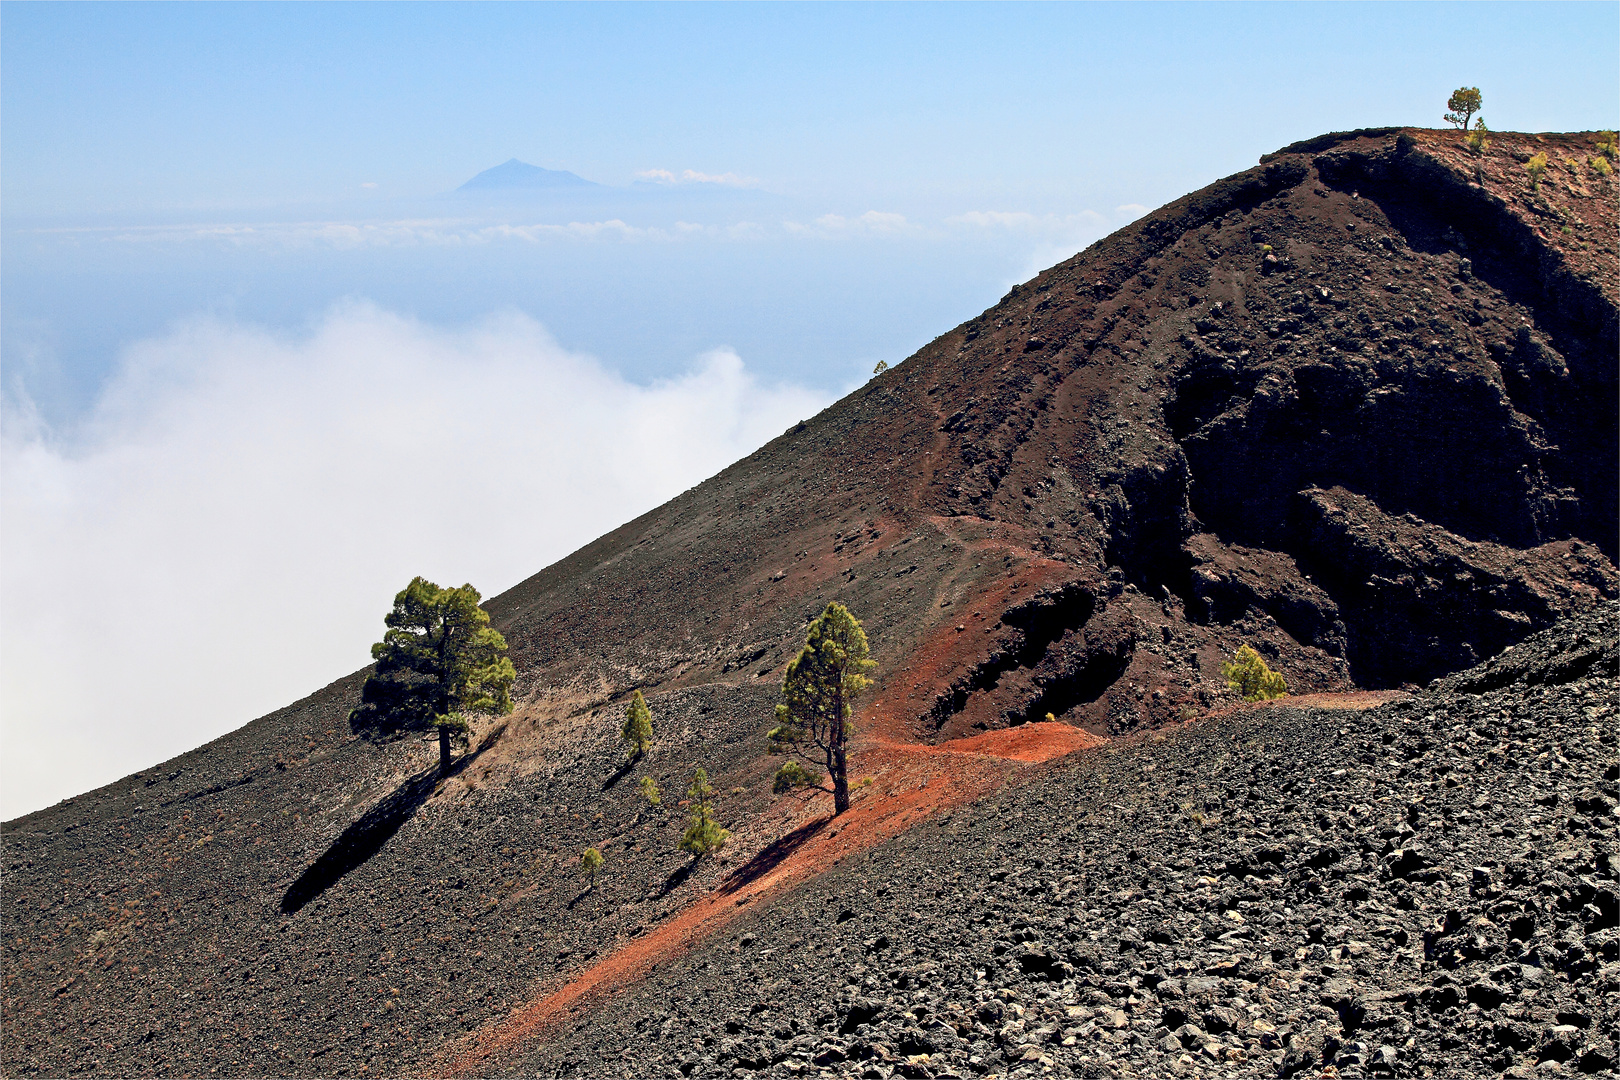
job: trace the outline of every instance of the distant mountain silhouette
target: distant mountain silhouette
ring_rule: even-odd
[[[585,189],[602,187],[569,171],[550,170],[525,163],[514,158],[480,173],[455,190],[459,192],[482,192],[533,189]]]

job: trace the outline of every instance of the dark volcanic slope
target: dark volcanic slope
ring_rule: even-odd
[[[1442,133],[1389,131],[1319,138],[1163,208],[1013,291],[1000,303],[735,466],[489,602],[519,667],[519,710],[454,777],[435,783],[431,749],[412,742],[370,745],[346,729],[360,680],[354,676],[169,763],[5,825],[0,1065],[7,1074],[194,1073],[335,1075],[423,1068],[443,1044],[661,926],[719,881],[751,872],[798,819],[770,803],[761,736],[779,678],[811,615],[836,598],[863,618],[881,666],[861,724],[856,767],[906,739],[934,742],[1054,716],[1104,735],[1165,725],[1229,702],[1217,665],[1244,641],[1257,646],[1299,691],[1402,686],[1460,669],[1616,592],[1616,182],[1589,167],[1593,136],[1500,134],[1479,158]],[[688,876],[674,850],[684,778],[699,764],[715,776],[734,841],[726,856]],[[637,686],[655,709],[659,742],[638,775],[615,784],[617,714]],[[573,865],[585,844],[604,847],[611,872],[586,904]],[[1538,192],[1529,191],[1521,160],[1541,149],[1554,161]],[[656,812],[635,794],[643,770],[672,797]]]
[[[1531,639],[1497,663],[1366,713],[1280,704],[1251,708],[1065,761],[1018,790],[932,821],[752,914],[607,1009],[584,1010],[552,1040],[509,1064],[509,1072],[548,1077],[866,1076],[1317,1076],[1330,1064],[1341,1077],[1614,1074],[1620,1019],[1619,779],[1615,727],[1620,609],[1612,605]]]

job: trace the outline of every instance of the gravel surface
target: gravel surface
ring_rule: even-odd
[[[357,740],[347,726],[364,671],[166,763],[5,824],[0,903],[0,1071],[7,1075],[347,1075],[431,1072],[451,1044],[602,970],[599,960],[628,943],[682,928],[698,899],[754,867],[805,823],[772,797],[762,732],[806,621],[842,601],[864,624],[880,666],[858,722],[861,753],[893,765],[868,802],[874,831],[801,846],[794,874],[842,859],[793,956],[814,968],[822,1012],[848,1008],[831,992],[864,965],[849,993],[882,1001],[960,983],[954,1005],[1100,1009],[1097,994],[1146,1024],[1039,1046],[1071,1063],[1106,1055],[1153,1072],[1198,1054],[1194,1038],[1152,1060],[1133,1038],[1162,1039],[1160,986],[1204,999],[1205,955],[1177,958],[1211,926],[1143,915],[1211,890],[1200,912],[1260,903],[1248,936],[1213,942],[1277,973],[1241,984],[1298,1012],[1299,1063],[1319,1032],[1302,973],[1381,971],[1377,992],[1406,992],[1425,964],[1457,963],[1477,983],[1459,943],[1480,934],[1499,947],[1486,980],[1512,987],[1481,1054],[1556,1057],[1542,1050],[1559,1008],[1585,1009],[1570,932],[1589,906],[1612,921],[1612,889],[1585,895],[1581,866],[1609,820],[1584,793],[1599,782],[1581,728],[1583,682],[1601,668],[1590,644],[1544,659],[1524,639],[1618,595],[1615,361],[1620,346],[1619,177],[1551,167],[1538,192],[1526,190],[1522,161],[1534,152],[1584,160],[1594,134],[1492,133],[1492,150],[1476,159],[1444,132],[1385,129],[1302,143],[1147,215],[1013,290],[996,304],[715,477],[577,551],[485,604],[511,647],[518,707],[503,725],[477,732],[481,750],[435,777],[432,746]],[[1034,802],[954,816],[871,863],[838,852],[1023,773],[1000,755],[921,793],[920,745],[1014,737],[1057,723],[1125,741],[1039,783]],[[1253,645],[1297,692],[1402,691],[1519,646],[1432,700],[1498,703],[1360,715],[1268,709],[1206,719],[1231,706],[1219,665],[1243,644]],[[702,953],[710,968],[658,980],[668,1001],[700,1007],[692,986],[718,984],[717,1003],[785,961],[787,945]],[[675,849],[691,770],[714,777],[733,844],[719,858],[693,868]],[[1553,981],[1491,980],[1512,948],[1495,907],[1535,893],[1535,938],[1518,951]],[[1420,1027],[1442,996],[1369,1005],[1369,1016],[1401,1016],[1414,1032],[1386,1038],[1406,1067],[1461,1020]],[[999,1070],[1012,1043],[969,1026],[922,1067]],[[616,784],[624,702],[640,688],[654,709],[653,752]],[[1596,1006],[1559,1035],[1569,1067],[1602,1062]],[[839,1036],[846,1071],[900,1067],[899,1041],[859,1058],[858,1031]],[[1046,947],[1074,976],[1025,976],[1016,949]],[[676,1060],[660,1040],[646,1061],[719,1070],[718,1041]],[[1341,896],[1364,887],[1390,913],[1352,925]],[[578,854],[598,846],[608,857],[597,888],[582,884]],[[1492,918],[1494,930],[1446,930],[1447,912]],[[667,800],[653,811],[635,781],[653,774]],[[1227,873],[1227,846],[1255,853],[1246,873]]]
[[[750,915],[631,994],[581,1011],[557,1038],[507,1066],[510,1073],[567,1076],[1262,1076],[1533,1076],[1613,1073],[1620,1013],[1617,913],[1616,607],[1611,605],[1528,640],[1502,658],[1415,695],[1367,711],[1315,710],[1276,702],[1068,759],[1031,784],[918,828]]]

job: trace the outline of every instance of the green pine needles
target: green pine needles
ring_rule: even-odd
[[[868,641],[860,624],[843,605],[833,601],[809,626],[805,647],[787,668],[782,687],[782,702],[776,706],[776,726],[767,733],[770,752],[814,757],[831,779],[835,816],[849,810],[850,800],[847,773],[847,748],[852,731],[853,701],[871,683],[864,673],[877,665],[869,657]],[[799,787],[819,787],[822,775],[793,760],[779,768],[773,788],[777,793]]]
[[[1251,646],[1243,645],[1237,651],[1232,662],[1221,664],[1221,675],[1231,689],[1237,692],[1247,701],[1269,700],[1287,696],[1287,686],[1283,676],[1270,670],[1261,656]]]
[[[589,877],[589,887],[594,888],[596,877],[604,862],[604,857],[598,848],[588,846],[583,852],[580,859],[581,868]]]
[[[642,757],[650,746],[653,735],[652,715],[640,690],[638,688],[626,709],[625,718],[620,737],[621,742],[628,744],[628,761],[633,762]]]
[[[773,785],[773,793],[780,794],[802,788],[819,788],[823,778],[820,774],[805,768],[797,761],[789,760],[780,767],[775,775]]]
[[[1532,191],[1539,191],[1539,186],[1548,164],[1548,155],[1543,151],[1533,156],[1524,164],[1528,174]]]
[[[714,792],[705,770],[700,768],[695,771],[691,785],[687,793],[691,803],[691,813],[679,844],[679,849],[701,858],[723,847],[731,835],[728,831],[722,828],[714,817],[713,806]]]
[[[654,778],[650,776],[643,776],[640,780],[638,785],[642,794],[650,805],[654,807],[661,807],[661,793]]]
[[[470,727],[468,714],[506,715],[514,709],[509,693],[516,676],[502,635],[489,626],[489,616],[479,605],[480,593],[468,583],[458,588],[442,588],[419,576],[395,597],[393,609],[385,616],[386,635],[371,648],[375,668],[363,686],[360,706],[350,713],[351,727],[357,732],[384,736],[405,730],[438,730],[441,772],[449,770],[452,740],[465,747]]]
[[[1472,116],[1482,109],[1482,95],[1478,88],[1462,87],[1453,92],[1447,102],[1447,112],[1443,118],[1466,133],[1469,129],[1469,122]]]

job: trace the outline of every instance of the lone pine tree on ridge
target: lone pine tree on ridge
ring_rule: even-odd
[[[516,675],[503,636],[489,626],[489,615],[479,605],[480,593],[468,583],[458,588],[442,588],[418,575],[395,598],[393,609],[385,616],[386,631],[383,640],[371,646],[375,669],[362,686],[361,705],[350,713],[351,727],[358,732],[386,735],[405,730],[438,730],[441,774],[450,769],[452,740],[466,742],[470,713],[502,715],[512,712],[510,689]]]

